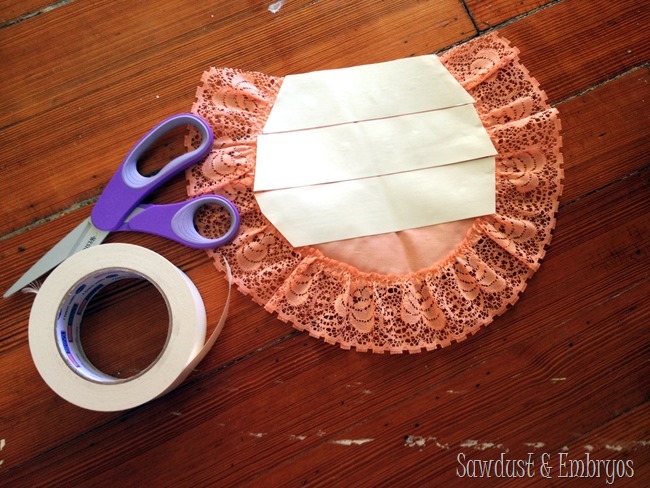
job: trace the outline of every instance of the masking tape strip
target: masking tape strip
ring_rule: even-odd
[[[464,105],[453,108],[334,126],[291,132],[258,135],[254,191],[274,190],[373,177],[460,163],[496,155],[496,150],[473,105]]]
[[[328,184],[284,189],[257,193],[256,198],[262,212],[279,229],[292,246],[297,247],[422,227],[435,224],[495,213],[494,183],[495,179],[495,161],[492,156],[458,164],[454,164],[370,178],[345,181]]]
[[[263,130],[265,134],[314,128],[434,110],[475,103],[474,99],[456,80],[436,55],[424,55],[378,63],[289,75],[285,76]]]
[[[320,244],[411,229],[492,214],[495,207],[495,147],[474,105],[474,99],[435,56],[428,55],[382,63],[293,75],[284,78],[262,133],[258,136],[253,190],[262,213],[294,247]]]
[[[29,343],[32,356],[39,373],[50,387],[61,397],[74,404],[87,409],[99,411],[119,411],[139,406],[172,390],[182,382],[213,346],[224,325],[229,309],[231,276],[229,265],[225,263],[229,287],[223,312],[213,332],[206,341],[206,314],[203,302],[197,288],[184,273],[159,254],[139,246],[127,244],[103,244],[80,252],[70,257],[55,269],[41,287],[32,306],[29,323]],[[93,296],[110,283],[131,278],[144,279],[153,284],[161,294],[167,306],[169,318],[169,329],[166,343],[156,360],[142,372],[132,377],[124,379],[107,375],[93,366],[84,353],[79,334],[84,311]]]

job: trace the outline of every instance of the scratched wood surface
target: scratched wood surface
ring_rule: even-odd
[[[435,52],[495,28],[521,50],[521,60],[542,85],[562,116],[566,180],[555,235],[543,264],[516,306],[478,334],[446,349],[415,355],[371,355],[340,350],[290,328],[240,294],[234,293],[226,327],[214,348],[180,387],[164,397],[127,412],[101,413],[83,410],[60,399],[41,380],[28,353],[27,326],[33,295],[18,294],[0,302],[0,486],[11,486],[251,486],[599,486],[607,479],[561,478],[557,463],[559,456],[630,462],[635,475],[616,480],[616,486],[649,486],[650,456],[648,257],[650,237],[648,162],[650,148],[649,3],[636,0],[465,0],[366,2],[287,0],[275,15],[268,10],[271,1],[191,2],[32,0],[0,3],[0,213],[0,288],[7,289],[33,262],[85,217],[124,154],[146,129],[165,116],[190,109],[201,72],[213,65],[256,70],[277,75],[367,63]],[[84,325],[84,343],[93,361],[111,374],[127,376],[142,369],[160,350],[166,322],[162,302],[150,285],[130,283],[126,289],[110,289],[94,302]],[[126,234],[109,236],[108,242],[128,242],[154,249],[185,271],[205,298],[209,323],[215,325],[224,304],[226,284],[205,254],[152,236]],[[537,465],[547,453],[555,469],[548,478],[460,478],[459,455],[471,460],[526,459],[530,452]],[[179,176],[154,201],[169,202],[185,198],[185,182]],[[162,162],[180,150],[180,141],[172,138],[151,157]]]

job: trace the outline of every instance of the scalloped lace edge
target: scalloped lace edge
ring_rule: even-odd
[[[551,240],[563,187],[561,124],[557,110],[548,106],[547,97],[536,80],[520,62],[519,51],[495,32],[472,40],[441,54],[441,60],[478,101],[477,108],[487,128],[488,115],[503,108],[496,106],[481,114],[479,105],[490,97],[478,89],[489,83],[495,84],[493,90],[508,83],[524,90],[525,96],[510,101],[515,105],[522,100],[533,99],[538,106],[535,111],[488,127],[499,140],[495,141],[502,157],[501,148],[505,146],[504,154],[512,154],[508,136],[510,128],[518,129],[516,136],[526,140],[527,124],[548,139],[543,156],[545,167],[528,166],[530,145],[518,148],[521,157],[514,164],[511,176],[518,181],[539,180],[535,172],[544,171],[551,175],[541,184],[547,188],[533,195],[544,203],[538,213],[528,210],[535,223],[523,218],[515,219],[503,212],[477,219],[458,246],[445,258],[425,269],[402,275],[387,275],[363,272],[345,263],[328,258],[312,247],[292,249],[268,221],[227,247],[208,251],[218,269],[223,271],[221,255],[233,260],[249,243],[258,242],[270,235],[283,246],[283,252],[265,262],[260,268],[242,269],[232,277],[239,290],[285,322],[328,343],[359,351],[399,353],[431,350],[465,340],[517,302],[546,253]],[[251,168],[244,165],[237,177],[214,179],[210,188],[198,181],[196,174],[188,170],[188,193],[193,196],[204,191],[227,191],[230,184],[246,186],[246,178],[251,178]],[[268,263],[273,264],[275,274],[270,287],[263,281],[249,278],[269,270]],[[206,97],[206,71],[192,110],[201,114],[200,100]],[[270,91],[269,110],[278,87]],[[231,146],[218,139],[215,147],[222,148]],[[262,124],[267,113],[257,115],[256,122]],[[507,211],[516,216],[519,209],[511,208]],[[516,189],[509,187],[507,195],[515,194]],[[530,245],[531,235],[535,235],[535,245]],[[451,66],[454,62],[459,65],[456,71]],[[230,117],[227,109],[221,116]]]

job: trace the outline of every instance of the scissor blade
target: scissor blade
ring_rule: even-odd
[[[95,246],[99,244],[105,239],[109,232],[98,229],[94,226],[89,217],[82,222],[35,263],[3,296],[4,299],[25,287],[55,267],[70,256],[83,249]]]

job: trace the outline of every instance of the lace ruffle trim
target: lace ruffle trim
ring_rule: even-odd
[[[209,251],[220,270],[223,255],[231,265],[233,279],[241,291],[295,327],[344,348],[365,351],[397,353],[436,349],[467,338],[515,303],[543,257],[553,231],[562,185],[560,121],[556,110],[548,105],[546,95],[520,62],[518,50],[493,32],[451,49],[440,56],[441,61],[475,99],[478,112],[497,149],[496,214],[476,219],[464,239],[448,257],[424,269],[403,275],[368,273],[327,257],[312,247],[293,248],[261,214],[252,191],[256,143],[283,79],[224,67],[205,72],[192,110],[207,119],[215,131],[215,146],[205,162],[188,170],[189,196],[215,192],[231,199],[239,207],[243,222],[239,237],[227,246]],[[221,234],[226,224],[220,215],[207,212],[198,222],[204,233]],[[196,145],[195,135],[189,135],[187,145]]]

